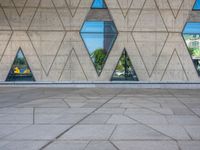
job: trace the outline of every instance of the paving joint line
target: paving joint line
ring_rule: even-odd
[[[160,131],[155,129],[152,127],[146,124],[131,117],[127,115],[126,114],[127,117],[139,123],[139,124],[151,129],[160,134],[171,139],[171,140],[178,141],[176,139],[168,135],[167,135]]]
[[[121,150],[110,140],[108,140],[113,147],[117,150]]]
[[[54,142],[58,139],[63,135],[69,131],[83,121],[93,114],[101,108],[106,104],[122,93],[124,90],[125,89],[122,90],[110,98],[105,102],[103,104],[96,108],[91,112],[80,120],[74,124],[70,127],[65,130],[53,139],[39,149],[40,150],[42,150]]]
[[[178,101],[182,104],[192,113],[194,114],[192,115],[194,115],[199,118],[200,118],[200,115],[199,115],[195,112],[182,101],[174,94],[167,89],[168,93],[175,97],[177,101]]]

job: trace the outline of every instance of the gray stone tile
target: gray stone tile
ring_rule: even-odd
[[[200,125],[200,118],[197,117],[193,115],[175,115],[171,116],[166,116],[167,120],[168,120],[169,124],[180,125]]]
[[[121,114],[126,110],[122,108],[102,108],[95,112],[97,115],[97,113],[102,114]]]
[[[192,139],[196,140],[200,140],[200,125],[198,126],[185,126],[185,128],[192,138]]]
[[[193,114],[189,109],[185,108],[171,108],[175,115],[193,115]]]
[[[190,138],[185,130],[182,126],[174,125],[150,125],[151,127],[160,132],[174,139],[179,140],[190,140]]]
[[[88,103],[88,102],[81,107],[83,108],[97,108],[101,106],[103,104],[99,102],[92,102]]]
[[[46,147],[44,150],[84,150],[84,149],[87,145],[89,142],[87,141],[57,141],[53,143]]]
[[[0,110],[0,114],[32,114],[33,112],[33,108],[1,108]]]
[[[154,131],[156,130],[152,130],[152,129],[142,125],[118,125],[111,138],[113,140],[147,140],[149,139],[154,140],[169,139],[168,137],[163,135],[164,134],[159,134],[161,133]]]
[[[114,144],[121,150],[179,150],[177,145],[176,142],[168,141],[113,141]]]
[[[8,144],[10,141],[2,141],[1,139],[0,144],[0,150],[1,148],[2,147]]]
[[[28,126],[30,125],[0,125],[0,138],[1,138],[15,132]]]
[[[2,147],[0,147],[1,150],[37,150],[41,148],[41,147],[47,143],[47,141],[14,141],[10,142]]]
[[[107,114],[93,114],[91,115],[82,121],[81,122],[80,124],[105,124],[105,122],[109,119],[111,115]]]
[[[167,108],[151,108],[151,110],[158,113],[162,115],[172,115],[175,113],[171,110],[173,109]]]
[[[199,150],[200,148],[200,141],[181,141],[179,142],[178,142],[180,146],[181,150]]]
[[[200,116],[200,105],[199,108],[193,108],[192,110],[197,114]]]
[[[138,124],[138,122],[134,121],[134,120],[127,117],[123,115],[112,115],[110,119],[105,123],[110,124]]]
[[[142,115],[142,114],[145,115],[158,115],[159,113],[152,111],[148,109],[142,108],[128,108],[125,112],[125,114],[129,114]]]
[[[45,108],[45,107],[49,108],[56,107],[56,108],[69,107],[63,100],[59,99],[38,99],[40,100],[35,100],[30,102],[17,105],[16,107],[27,107],[25,108],[30,107],[37,107],[35,108],[40,107]]]
[[[117,150],[110,142],[106,141],[93,141],[89,143],[89,145],[84,149],[87,150]]]
[[[71,140],[96,140],[94,139],[99,140],[107,140],[113,131],[114,129],[114,125],[78,125],[76,126],[62,136],[60,139]]]
[[[0,117],[0,124],[32,124],[33,122],[33,115],[31,114],[10,114]]]
[[[65,113],[78,114],[76,113],[80,114],[82,113],[86,114],[84,113],[89,113],[93,111],[95,109],[93,108],[36,108],[35,111],[36,113],[49,114],[60,114]]]
[[[83,114],[65,114],[57,118],[50,123],[52,124],[74,124],[78,122],[88,114],[81,113]]]
[[[63,114],[37,114],[35,116],[35,124],[72,124],[77,122],[87,115],[88,114],[69,114],[65,113]]]
[[[122,103],[109,103],[105,104],[102,108],[120,108],[121,104]]]
[[[49,140],[54,138],[69,127],[68,125],[34,125],[30,126],[13,134],[6,137],[3,139],[10,140]]]
[[[164,117],[166,116],[160,115],[141,115],[127,114],[128,117],[129,115],[129,117],[134,119],[135,120],[136,120],[141,123],[148,124],[152,124],[156,125],[160,124],[164,125],[169,123],[168,122],[166,118]]]
[[[83,103],[79,102],[80,103],[76,102],[67,102],[70,107],[73,108],[80,108],[86,104],[82,102]]]

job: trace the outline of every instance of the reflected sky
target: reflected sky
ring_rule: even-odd
[[[24,56],[22,52],[22,50],[19,50],[17,54],[17,58],[24,58]]]
[[[83,38],[87,48],[88,49],[90,54],[92,53],[97,49],[103,49],[104,47],[104,36],[103,32],[102,34],[92,34],[82,33],[81,36],[82,34],[82,38]]]
[[[195,34],[200,33],[200,23],[196,22],[188,22],[185,27],[183,33],[186,34],[194,34],[197,33]]]
[[[106,8],[106,6],[104,2],[104,0],[94,0],[92,7],[92,8],[96,8],[94,9],[99,8]]]
[[[106,49],[106,51],[108,51],[110,50],[115,39],[116,39],[117,33],[116,29],[112,21],[107,22],[103,21],[86,21],[83,26],[81,30],[81,35],[90,54],[94,52],[95,50],[100,49]],[[110,42],[106,44],[107,45],[105,48],[105,46],[106,41]]]
[[[200,0],[196,0],[195,4],[193,8],[195,10],[200,10]]]

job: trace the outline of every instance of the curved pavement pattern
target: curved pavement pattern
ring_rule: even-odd
[[[3,150],[92,150],[200,150],[200,95],[199,90],[178,90],[156,89],[106,89],[94,88],[90,89],[44,88],[18,88],[0,87],[0,149]]]

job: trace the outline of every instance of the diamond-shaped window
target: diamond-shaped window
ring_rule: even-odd
[[[190,54],[195,67],[197,71],[199,76],[200,76],[200,23],[196,22],[188,22],[185,27],[183,31],[183,37],[187,46],[189,53]]]
[[[91,8],[96,9],[103,9],[107,8],[105,3],[104,0],[94,0],[94,1]]]
[[[7,77],[6,81],[35,81],[35,79],[32,73],[25,57],[21,49],[22,48],[20,48],[17,53],[12,66]]]
[[[138,78],[136,73],[133,67],[130,59],[125,49],[122,54],[116,67],[111,80],[114,81],[138,81]]]
[[[110,51],[117,37],[117,31],[113,21],[86,21],[83,26],[81,30],[81,36],[83,40],[91,58],[97,71],[98,75],[100,75]]]
[[[193,10],[200,10],[200,0],[196,0],[196,1],[193,7]]]

